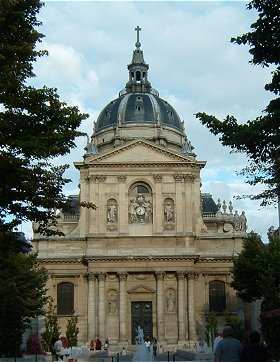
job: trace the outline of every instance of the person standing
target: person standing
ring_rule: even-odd
[[[54,350],[56,357],[57,362],[59,359],[63,361],[63,344],[61,338],[59,338],[54,344]]]
[[[240,362],[241,358],[241,349],[242,349],[240,341],[234,338],[233,335],[233,331],[232,327],[228,326],[226,326],[223,330],[223,339],[217,344],[215,354],[215,362]]]
[[[221,333],[217,333],[214,340],[213,347],[213,351],[215,354],[216,349],[218,344],[223,338]]]
[[[158,348],[157,343],[157,339],[155,338],[153,338],[153,343],[152,341],[153,349],[153,355],[155,359],[157,355],[157,346]]]
[[[246,344],[242,350],[241,359],[242,362],[267,362],[269,358],[268,352],[266,347],[262,344],[260,342],[260,334],[256,331],[254,331],[250,334],[249,339],[249,343]]]

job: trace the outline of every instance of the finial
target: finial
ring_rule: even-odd
[[[139,40],[139,33],[141,30],[141,29],[138,25],[135,29],[135,30],[137,33],[137,40],[135,44],[136,48],[138,48],[138,50],[141,46],[141,44]]]

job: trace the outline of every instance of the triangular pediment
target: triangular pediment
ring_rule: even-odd
[[[152,288],[145,286],[141,284],[142,285],[139,285],[128,290],[127,293],[131,294],[140,293],[155,293],[155,290]]]
[[[136,140],[131,142],[117,148],[104,154],[95,156],[87,160],[88,163],[111,163],[142,162],[176,162],[180,161],[185,162],[192,162],[195,160],[193,158],[177,154],[178,153],[167,150],[160,146],[151,143],[144,140]]]

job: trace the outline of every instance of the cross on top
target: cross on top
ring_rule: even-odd
[[[135,43],[136,48],[140,48],[141,47],[141,43],[139,41],[139,33],[141,30],[141,29],[138,25],[135,29],[135,30],[137,33],[137,40],[136,45]]]

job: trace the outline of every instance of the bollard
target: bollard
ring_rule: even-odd
[[[168,350],[168,356],[167,354],[168,360],[168,362],[170,362],[170,352]]]

